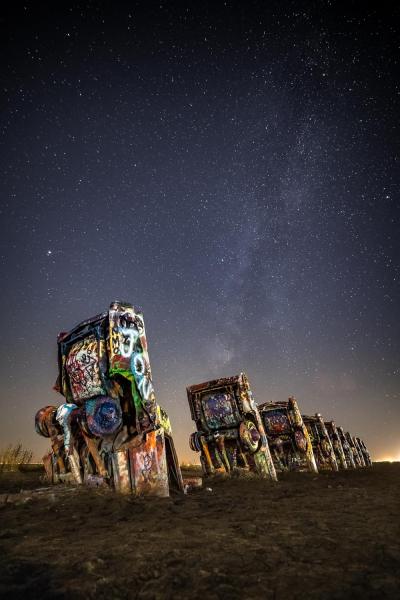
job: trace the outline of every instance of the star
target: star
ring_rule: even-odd
[[[358,21],[349,9],[306,9],[295,14],[274,2],[256,2],[247,12],[228,2],[223,13],[211,3],[188,3],[184,12],[174,6],[149,12],[136,3],[134,14],[111,4],[106,14],[76,2],[77,9],[44,12],[31,1],[29,10],[11,11],[5,26],[3,84],[7,96],[1,120],[4,166],[0,180],[3,280],[8,283],[3,308],[1,365],[6,370],[22,361],[21,339],[29,325],[31,359],[24,366],[24,378],[4,387],[0,406],[21,428],[10,427],[0,418],[0,441],[23,439],[35,452],[40,443],[29,418],[43,403],[58,403],[52,395],[56,335],[105,310],[116,296],[143,307],[157,399],[169,413],[180,458],[193,459],[186,439],[193,425],[185,395],[185,386],[246,371],[255,397],[285,399],[293,391],[302,411],[319,412],[365,438],[373,453],[393,455],[400,417],[398,388],[400,345],[397,308],[399,274],[398,153],[400,98],[396,68],[399,26],[388,13],[377,20],[368,10]],[[390,408],[394,412],[383,434],[381,416]],[[35,392],[26,396],[26,381],[32,381]],[[15,307],[14,318],[7,318],[7,306]]]

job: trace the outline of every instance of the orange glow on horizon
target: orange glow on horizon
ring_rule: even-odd
[[[400,454],[395,457],[391,456],[387,456],[380,458],[375,459],[374,463],[375,462],[389,462],[391,463],[396,462],[400,462]]]

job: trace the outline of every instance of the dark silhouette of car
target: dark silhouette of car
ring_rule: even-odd
[[[295,397],[289,397],[287,401],[273,402],[266,402],[259,405],[259,409],[268,440],[271,453],[277,471],[308,470],[317,473],[318,471],[310,437],[307,428],[304,423]]]
[[[197,429],[190,437],[189,442],[191,449],[200,453],[200,459],[205,476],[212,476],[218,474],[246,473],[251,472],[267,478],[276,479],[276,473],[270,452],[267,439],[259,412],[254,400],[246,375],[242,373],[235,376],[213,380],[187,387],[187,395],[192,417]]]

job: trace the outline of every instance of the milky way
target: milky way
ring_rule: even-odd
[[[320,412],[366,440],[375,458],[400,457],[399,422],[399,92],[398,78],[399,12],[368,10],[364,3],[353,4],[344,11],[331,3],[166,3],[149,8],[147,2],[101,9],[91,2],[73,4],[69,9],[43,9],[27,1],[2,20],[3,106],[1,117],[2,326],[0,447],[20,439],[40,455],[47,443],[33,432],[33,414],[42,406],[62,401],[52,389],[56,374],[56,335],[104,309],[115,299],[127,300],[144,310],[155,387],[159,401],[169,411],[181,459],[196,459],[186,443],[192,427],[185,391],[186,385],[246,371],[257,400],[282,400],[294,393],[304,412]]]

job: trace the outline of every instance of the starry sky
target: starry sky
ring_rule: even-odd
[[[40,3],[16,1],[10,13],[1,15],[2,108],[1,113],[1,276],[0,447],[20,440],[40,458],[49,443],[34,432],[33,418],[37,408],[63,400],[52,388],[57,374],[56,334],[106,309],[114,298],[130,301],[144,312],[154,384],[158,400],[170,415],[180,460],[197,460],[187,445],[192,427],[185,386],[246,371],[257,401],[282,400],[294,393],[303,412],[318,412],[364,438],[375,459],[400,458],[399,205],[399,11],[352,1],[342,5],[331,2],[158,2],[70,3],[61,8]]]

